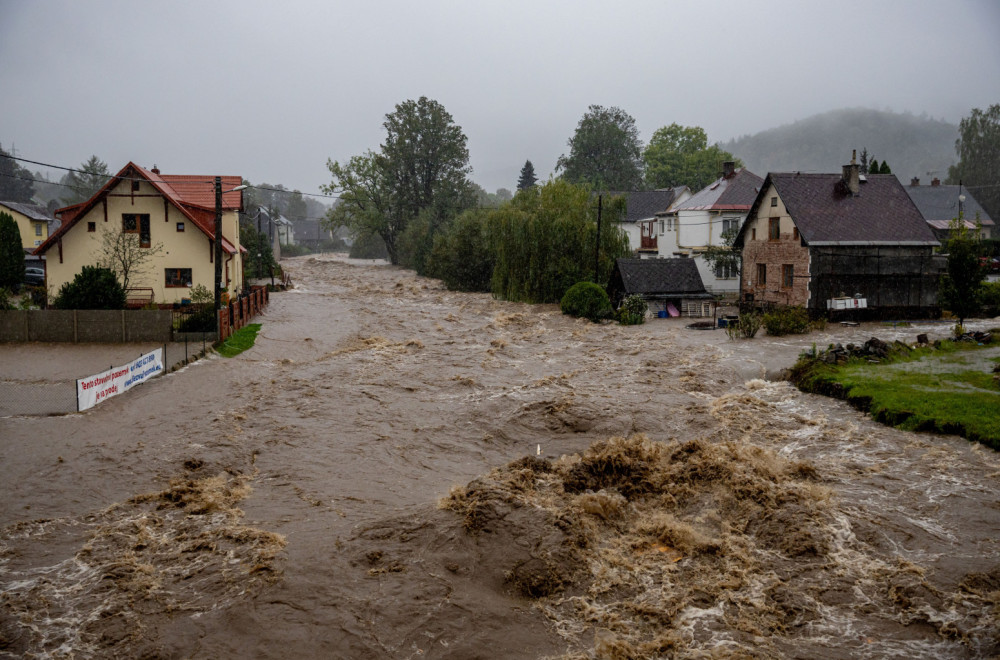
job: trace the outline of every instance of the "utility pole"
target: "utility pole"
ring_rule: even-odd
[[[214,259],[215,263],[215,289],[214,293],[215,303],[216,326],[218,331],[219,311],[221,307],[222,283],[222,189],[221,176],[214,177],[215,203]]]

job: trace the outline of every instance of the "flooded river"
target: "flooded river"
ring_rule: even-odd
[[[448,292],[439,283],[378,262],[356,262],[328,255],[287,260],[296,288],[273,296],[255,347],[233,359],[208,358],[142,386],[81,415],[0,418],[0,657],[609,658],[651,657],[972,658],[1000,654],[1000,460],[997,453],[956,437],[903,432],[875,424],[841,402],[801,393],[772,376],[812,344],[947,335],[948,326],[830,328],[807,336],[732,342],[720,331],[691,331],[679,320],[654,320],[642,326],[597,325],[563,316],[556,307],[504,303],[485,295]]]

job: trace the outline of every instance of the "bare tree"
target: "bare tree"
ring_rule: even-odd
[[[120,227],[116,229],[106,229],[100,234],[99,265],[113,271],[119,279],[124,289],[128,290],[132,282],[145,275],[154,257],[161,253],[163,249],[163,243],[157,243],[148,247],[142,247],[139,233],[127,232]]]

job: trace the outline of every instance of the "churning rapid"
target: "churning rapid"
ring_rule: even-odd
[[[801,393],[785,382],[766,379],[815,342],[914,339],[920,332],[947,333],[947,326],[840,328],[801,337],[732,342],[721,332],[688,330],[681,321],[656,319],[642,326],[597,325],[563,316],[556,307],[497,302],[487,295],[448,292],[439,283],[387,265],[326,255],[286,261],[297,287],[272,297],[256,347],[233,359],[205,359],[77,415],[0,418],[0,657],[630,658],[649,657],[972,658],[1000,654],[1000,459],[994,451],[956,437],[909,433],[879,426],[841,402]]]

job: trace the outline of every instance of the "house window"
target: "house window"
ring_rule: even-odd
[[[777,207],[778,198],[776,196],[772,197],[771,196],[771,201],[770,206],[773,207]]]
[[[177,222],[176,225],[176,231],[179,232],[184,232],[185,230],[185,223],[183,222]]]
[[[782,288],[792,288],[793,284],[794,274],[794,265],[786,264],[782,266]]]
[[[42,236],[42,227],[41,223],[35,223],[35,236]]]
[[[775,241],[780,239],[780,218],[769,218],[769,240]]]
[[[766,264],[758,264],[757,269],[757,285],[761,287],[765,286],[767,281],[767,272]]]
[[[88,222],[87,225],[87,231],[90,232],[95,232],[96,230],[96,222]]]
[[[122,214],[122,231],[125,233],[138,233],[140,238],[140,247],[146,248],[150,247],[151,243],[150,214]]]
[[[176,287],[192,287],[192,269],[188,268],[165,268],[165,286],[169,288]]]
[[[794,239],[798,239],[799,237],[799,232],[796,225],[796,227],[793,227],[793,237]]]
[[[715,275],[717,279],[732,279],[736,277],[736,269],[734,265],[730,264],[719,264],[715,270]]]
[[[140,184],[139,180],[133,180],[131,183],[131,190],[134,192],[138,192],[140,189]]]
[[[756,240],[756,227],[752,227],[754,228],[751,228],[751,240]]]

